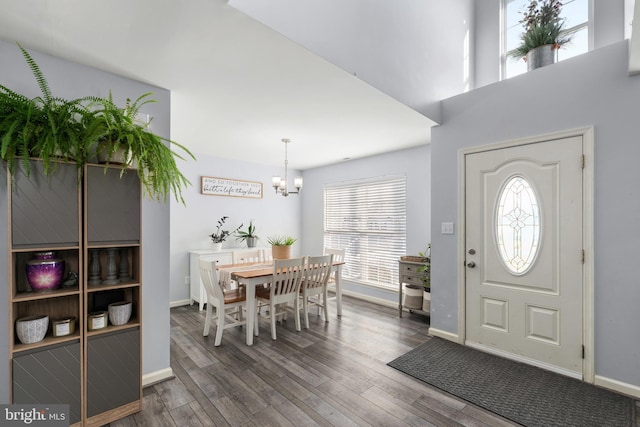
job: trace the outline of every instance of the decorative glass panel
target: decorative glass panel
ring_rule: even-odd
[[[538,252],[540,236],[540,219],[539,204],[535,193],[529,182],[523,176],[514,176],[504,186],[499,195],[499,199],[496,211],[496,236],[498,249],[503,262],[508,271],[515,275],[521,275],[527,272],[532,266]]]

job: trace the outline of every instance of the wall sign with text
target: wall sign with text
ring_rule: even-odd
[[[251,198],[263,198],[263,184],[260,182],[256,182],[215,177],[201,176],[201,193],[207,195],[225,196]]]

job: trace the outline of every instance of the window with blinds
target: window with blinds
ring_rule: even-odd
[[[398,259],[406,253],[406,176],[394,176],[326,186],[324,196],[324,246],[328,248],[345,249],[345,265],[343,269],[343,278],[353,281],[397,289],[398,271]]]

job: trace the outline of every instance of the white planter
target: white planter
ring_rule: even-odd
[[[211,245],[212,250],[218,252],[222,250],[222,242],[216,243],[212,242]]]
[[[430,312],[430,307],[431,299],[430,292],[424,291],[423,290],[423,295],[422,310],[426,312]]]
[[[418,309],[418,310],[422,308],[423,294],[423,287],[418,285],[405,285],[403,296],[403,307],[409,309]]]

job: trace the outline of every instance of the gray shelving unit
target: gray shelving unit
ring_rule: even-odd
[[[104,425],[141,409],[141,240],[141,188],[136,171],[130,170],[121,175],[121,168],[101,165],[87,165],[84,170],[78,170],[75,164],[60,162],[50,177],[45,176],[41,162],[32,160],[28,174],[21,166],[8,178],[10,261],[7,273],[11,324],[9,335],[9,349],[11,365],[11,399],[13,403],[61,403],[70,405],[70,424],[75,427]],[[27,262],[38,252],[53,251],[65,261],[65,274],[78,273],[78,285],[45,292],[32,292],[27,282],[25,270]],[[20,343],[15,332],[15,321],[21,317],[47,314],[50,319],[76,317],[75,331],[69,335],[53,337],[51,324],[44,340],[31,344]],[[98,310],[106,310],[108,303],[123,300],[132,302],[132,317],[126,325],[115,326],[110,324],[103,329],[90,331],[87,326],[88,314]],[[89,284],[89,252],[95,256],[92,267],[93,281]]]

